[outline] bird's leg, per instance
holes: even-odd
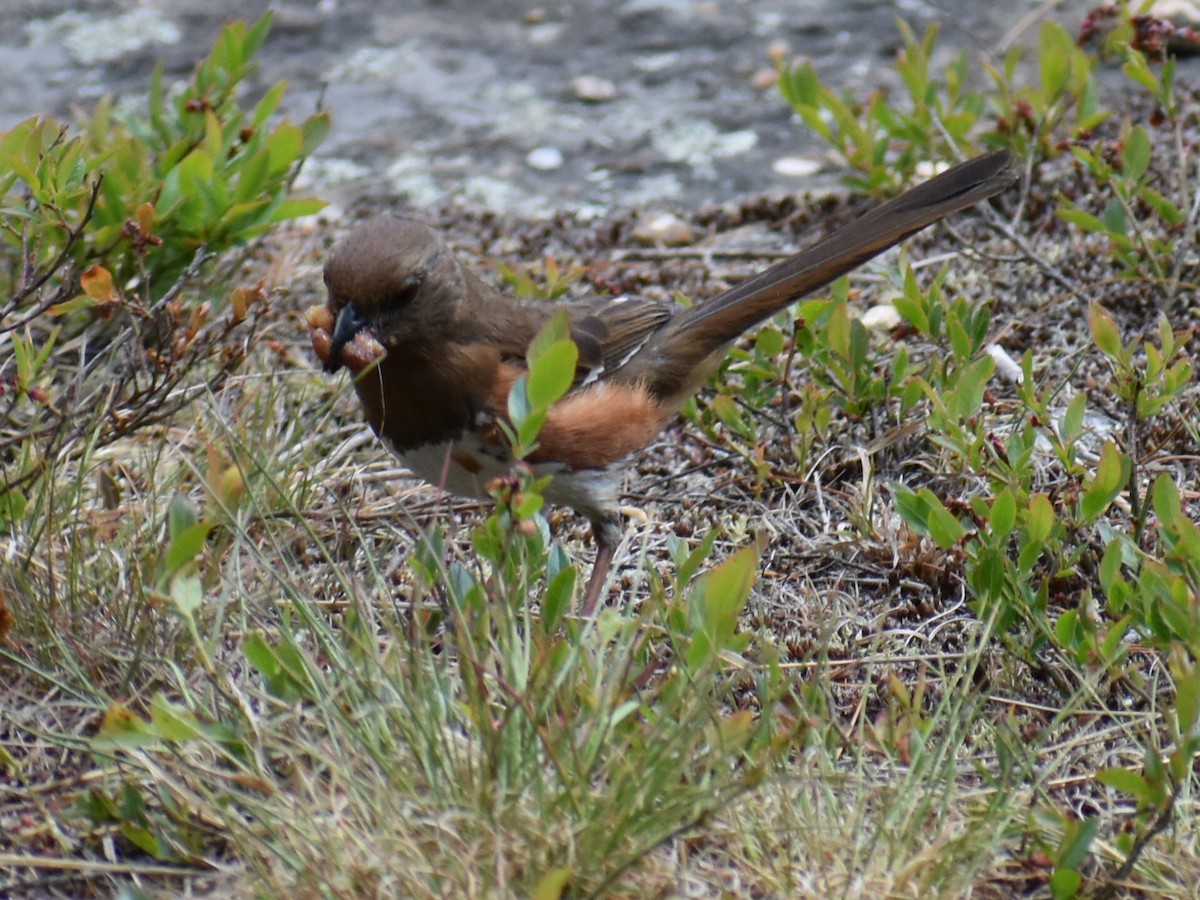
[[[588,618],[592,617],[603,592],[605,582],[615,554],[615,545],[602,541],[597,536],[597,552],[592,571],[586,587],[582,610],[583,615]]]
[[[594,613],[603,593],[605,582],[622,535],[623,524],[618,512],[614,509],[609,517],[597,518],[592,520],[593,535],[597,551],[592,571],[585,590],[582,611],[584,616],[590,618]]]

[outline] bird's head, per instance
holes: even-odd
[[[362,223],[335,247],[325,263],[324,274],[333,326],[325,367],[331,372],[344,365],[357,371],[390,349],[406,343],[438,337],[451,327],[463,287],[463,272],[452,254],[433,229],[416,221],[383,216]]]

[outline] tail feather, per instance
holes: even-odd
[[[1018,176],[1009,166],[1008,152],[999,151],[969,160],[940,174],[871,211],[816,244],[750,278],[715,299],[676,315],[653,342],[656,356],[696,362],[712,354],[747,330],[811,291],[829,283],[920,230],[950,214],[983,201],[1010,186]]]

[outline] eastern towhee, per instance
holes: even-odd
[[[415,221],[380,216],[358,225],[332,252],[323,268],[329,305],[308,310],[312,346],[328,371],[349,368],[372,430],[415,474],[451,492],[485,498],[488,481],[509,471],[512,458],[498,422],[505,420],[509,390],[523,372],[529,342],[556,311],[566,308],[571,334],[579,349],[576,383],[546,418],[529,462],[537,473],[554,475],[545,496],[549,502],[571,506],[590,520],[599,550],[582,606],[585,615],[593,612],[622,532],[617,497],[625,456],[649,443],[720,364],[731,345],[744,331],[941,218],[991,197],[1015,182],[1007,153],[995,152],[959,164],[875,209],[821,241],[706,302],[684,309],[637,297],[601,297],[564,304],[528,301],[507,295],[474,277],[433,230]]]

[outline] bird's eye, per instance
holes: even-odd
[[[423,275],[419,273],[411,273],[389,294],[388,301],[389,306],[400,306],[410,304],[415,298],[423,281]]]

